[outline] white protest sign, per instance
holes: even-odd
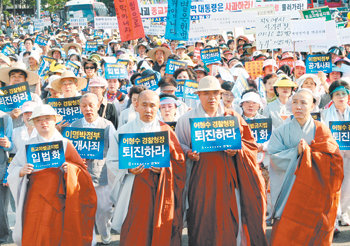
[[[286,14],[288,13],[291,17],[292,18],[300,18],[300,12],[298,11],[302,10],[307,9],[307,0],[296,0],[292,1],[273,1],[261,2],[257,2],[255,3],[255,7],[261,7],[272,6],[274,7],[277,14]]]
[[[94,21],[95,29],[118,29],[118,24],[117,17],[94,17]]]
[[[73,17],[76,18],[83,18],[83,12],[84,11],[81,10],[73,12]]]
[[[290,19],[290,15],[275,15],[271,16],[258,16],[257,20],[256,29],[256,36],[257,50],[273,49],[287,46],[291,46],[291,36]]]
[[[48,26],[52,25],[50,17],[45,17],[40,20],[42,21],[44,26]]]
[[[293,20],[290,22],[291,26],[291,35],[292,41],[297,41],[316,40],[321,40],[326,38],[326,25],[325,20],[315,19],[301,19],[299,20]]]
[[[78,26],[84,27],[88,25],[87,18],[71,18],[70,21],[70,26],[75,27],[80,27]]]
[[[44,26],[44,22],[40,19],[33,19],[34,32],[35,31],[39,31],[44,30],[42,29],[46,26]]]
[[[234,13],[230,13],[223,15],[218,13],[210,15],[210,19],[207,19],[200,21],[210,23],[211,26],[216,26],[216,28],[222,30],[226,31],[233,30],[233,27],[253,27],[257,24],[256,23],[255,19],[257,15],[257,12],[232,12]]]
[[[343,45],[348,44],[350,44],[350,28],[346,28],[342,29],[339,29],[338,31],[339,43]]]
[[[255,12],[259,15],[273,15],[275,14],[275,10],[274,6],[267,6],[265,7],[259,7],[247,9],[246,9],[241,12]]]

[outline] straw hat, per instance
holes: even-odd
[[[65,54],[68,54],[68,52],[71,47],[75,47],[77,51],[81,54],[82,52],[82,48],[80,44],[76,43],[68,43],[63,46],[63,50],[65,51]]]
[[[222,91],[222,89],[219,81],[216,77],[212,76],[204,76],[199,82],[198,88],[196,92],[195,92],[196,94],[201,91]]]
[[[154,61],[156,61],[155,56],[156,52],[160,50],[164,52],[165,60],[167,60],[167,58],[171,55],[171,51],[167,48],[163,47],[157,47],[147,52],[147,56],[148,56]]]
[[[9,67],[11,64],[11,62],[9,58],[2,53],[0,53],[0,59],[3,60]]]
[[[278,80],[274,83],[273,87],[290,87],[295,88],[297,87],[296,83],[293,82],[289,77],[285,76],[281,76],[281,77],[277,79]]]
[[[27,76],[26,81],[27,81],[29,85],[33,85],[37,84],[40,80],[40,78],[38,74],[34,72],[28,71],[25,64],[21,62],[16,62],[10,67],[1,68],[0,71],[0,81],[3,81],[4,83],[9,84],[10,80],[9,77],[9,73],[14,70],[18,70],[22,71],[27,74]]]
[[[56,117],[56,123],[62,121],[63,117],[64,116],[59,115],[50,105],[46,104],[41,104],[34,108],[32,115],[29,119],[29,122],[33,123],[33,119],[34,119],[41,116],[49,116],[51,115]]]
[[[59,51],[62,57],[62,50],[61,49],[57,47],[53,47],[48,53],[48,56],[52,57],[54,52],[57,51]]]
[[[51,87],[58,92],[62,92],[61,88],[62,84],[62,82],[61,84],[62,79],[68,78],[72,78],[76,80],[77,86],[77,90],[79,91],[85,88],[87,84],[87,80],[83,78],[79,77],[76,77],[74,73],[68,69],[61,74],[60,78],[56,79],[57,80],[52,81]]]

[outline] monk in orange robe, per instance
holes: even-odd
[[[201,102],[198,106],[181,117],[178,121],[176,128],[176,132],[183,150],[187,153],[188,177],[188,203],[187,218],[189,238],[189,245],[200,246],[245,245],[267,245],[267,240],[265,234],[265,224],[266,202],[264,181],[257,160],[257,145],[247,124],[237,112],[231,112],[238,119],[242,141],[242,149],[203,153],[192,152],[191,143],[190,118],[214,117],[225,116],[223,109],[220,105],[221,86],[218,80],[212,76],[206,76],[200,80],[197,93]]]
[[[328,127],[321,122],[313,120],[310,114],[316,100],[311,93],[306,88],[296,93],[292,99],[292,109],[294,117],[291,121],[286,123],[274,131],[271,137],[268,149],[275,166],[281,165],[281,160],[287,160],[290,156],[291,162],[287,166],[286,172],[281,189],[272,214],[274,222],[271,239],[271,245],[332,245],[333,234],[340,194],[340,190],[343,178],[343,160],[339,150],[338,144],[334,140]],[[298,139],[293,140],[295,135]]]
[[[112,195],[115,200],[115,209],[119,212],[114,216],[112,227],[121,233],[120,238],[120,245],[160,246],[181,245],[182,227],[182,196],[185,180],[185,168],[184,164],[185,160],[181,147],[173,130],[166,124],[161,122],[156,119],[157,113],[159,109],[159,96],[152,91],[146,90],[140,94],[136,105],[136,109],[139,115],[135,120],[124,125],[118,130],[117,134],[124,133],[168,131],[169,137],[170,158],[171,162],[169,168],[159,168],[153,167],[149,169],[145,169],[141,166],[133,169],[118,169],[118,139],[116,138],[116,142],[111,144],[110,149],[107,155],[107,166],[111,172],[116,175],[117,186],[112,189],[119,191]]]
[[[65,162],[61,168],[48,168],[38,171],[33,170],[33,165],[26,163],[26,156],[25,145],[21,146],[9,167],[9,177],[8,181],[16,202],[16,223],[13,238],[16,244],[25,246],[30,245],[56,246],[61,245],[91,245],[93,234],[93,229],[97,200],[95,190],[92,183],[91,177],[88,172],[86,167],[71,142],[64,138],[55,128],[55,123],[61,120],[52,107],[48,105],[41,105],[35,108],[31,119],[38,132],[38,136],[31,138],[28,143],[37,143],[57,141],[62,141],[65,154]]]

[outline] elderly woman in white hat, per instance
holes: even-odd
[[[58,115],[54,109],[49,105],[40,105],[34,108],[32,115],[29,120],[34,126],[38,134],[34,137],[29,139],[27,143],[34,144],[47,142],[62,141],[65,157],[65,161],[60,168],[48,168],[41,170],[35,170],[32,164],[27,163],[27,158],[25,145],[22,145],[11,162],[9,169],[8,183],[15,200],[16,208],[16,222],[13,234],[14,243],[23,245],[32,244],[37,245],[44,241],[50,241],[50,245],[60,245],[62,241],[73,240],[75,245],[86,245],[91,244],[95,211],[96,207],[96,196],[91,178],[84,165],[82,160],[71,142],[62,136],[55,128],[56,123],[62,120],[62,116]],[[65,220],[77,221],[74,227],[67,228]],[[45,220],[51,230],[43,229],[39,221]],[[66,231],[80,236],[72,237],[70,233],[67,239]],[[77,218],[76,212],[85,218]],[[41,211],[33,216],[33,211]],[[79,196],[84,196],[84,203],[80,197]],[[52,208],[58,205],[59,209]],[[37,236],[33,238],[33,233]],[[63,175],[67,172],[67,176]]]
[[[53,81],[51,85],[54,90],[60,93],[62,93],[64,99],[65,98],[80,96],[81,95],[79,91],[80,91],[86,87],[87,81],[86,79],[80,77],[76,77],[74,73],[70,70],[66,70],[61,74],[60,78],[57,79]]]
[[[34,51],[32,51],[30,55],[28,57],[28,69],[29,71],[38,72],[39,68],[40,58],[40,54]]]
[[[243,111],[242,116],[245,120],[249,120],[265,118],[267,118],[260,114],[259,115],[259,110],[261,110],[263,106],[263,104],[261,98],[259,94],[256,90],[252,89],[245,91],[242,93],[242,97],[240,101],[240,107],[241,105]]]
[[[95,94],[98,98],[99,104],[99,108],[98,113],[101,117],[111,121],[115,128],[116,130],[118,127],[118,113],[116,107],[114,103],[109,103],[106,97],[104,96],[108,85],[107,81],[104,78],[100,77],[93,77],[89,82],[89,89],[91,93]]]
[[[11,152],[12,153],[16,153],[25,142],[34,137],[37,135],[37,131],[34,127],[34,125],[29,123],[29,120],[35,107],[37,106],[37,103],[36,103],[32,101],[28,101],[23,104],[21,108],[21,113],[24,124],[23,126],[15,128],[13,131],[13,138],[14,147]]]

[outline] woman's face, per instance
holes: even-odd
[[[242,107],[244,115],[246,115],[248,117],[254,117],[257,113],[258,109],[259,111],[260,105],[258,103],[251,101],[247,101],[242,103]]]
[[[222,94],[222,100],[225,106],[227,107],[231,107],[232,103],[234,99],[233,93],[230,91],[224,91]]]
[[[119,83],[118,79],[108,79],[108,90],[111,92],[115,92],[113,93],[117,92],[117,91],[119,88]]]
[[[95,76],[96,70],[94,65],[89,63],[85,65],[84,70],[88,78],[91,78]]]
[[[277,79],[278,78],[271,78],[268,80],[267,81],[265,85],[266,92],[269,94],[275,94],[274,91],[274,90],[273,86],[275,82]]]
[[[177,77],[176,79],[183,80],[189,80],[189,76],[187,72],[188,71],[182,71]]]
[[[291,87],[277,87],[276,90],[278,93],[279,97],[289,97],[291,95],[292,89]]]
[[[307,78],[304,82],[302,86],[300,87],[304,88],[309,89],[313,92],[314,92],[316,88],[316,84],[313,80],[312,78]]]
[[[170,103],[166,104],[160,105],[161,116],[165,122],[170,122],[174,121],[175,116],[176,112],[176,107],[174,103]]]
[[[28,59],[29,63],[29,65],[32,67],[34,67],[38,65],[37,61],[32,57],[29,57],[29,61]]]
[[[342,108],[346,107],[346,106],[348,103],[348,94],[344,91],[338,91],[334,93],[332,97],[332,101],[333,101],[336,108]]]

